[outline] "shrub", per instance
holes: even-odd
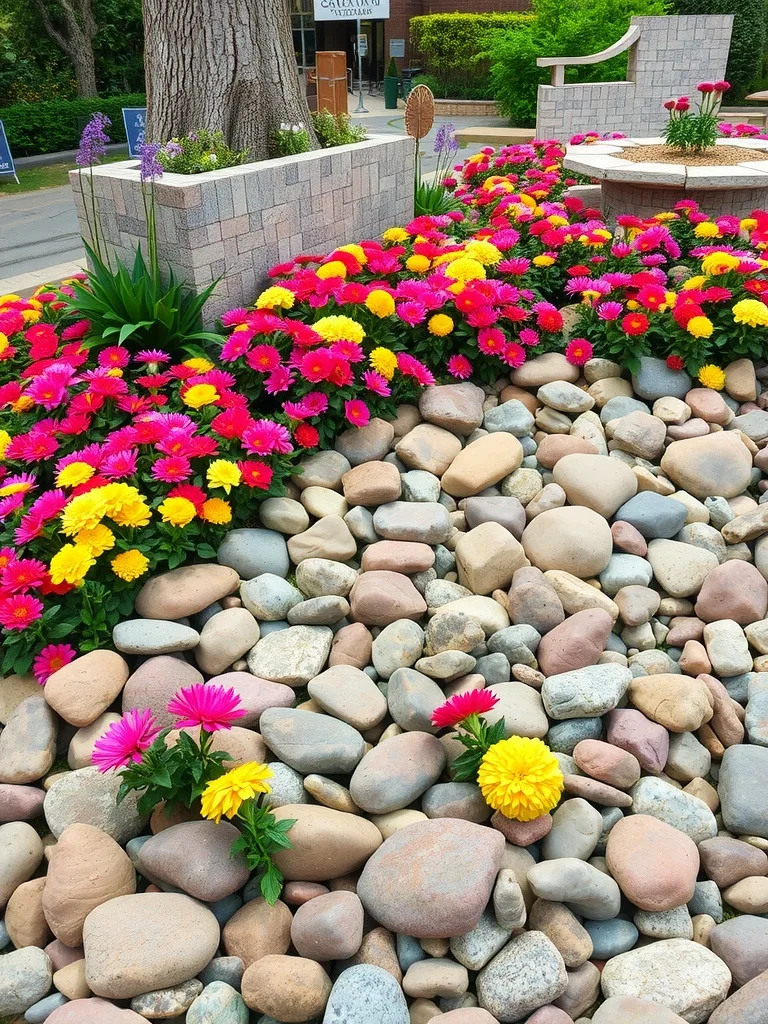
[[[411,41],[420,54],[427,70],[435,79],[438,88],[432,90],[438,97],[465,98],[491,98],[488,60],[482,56],[486,47],[489,34],[504,31],[513,32],[534,23],[530,14],[510,13],[476,14],[453,13],[418,16],[410,20]]]
[[[349,114],[345,112],[339,112],[336,116],[327,110],[322,110],[311,115],[313,124],[318,140],[323,148],[328,148],[360,142],[367,138],[367,130],[363,124],[353,124]]]
[[[387,66],[386,73],[386,77],[390,77],[399,78],[399,73],[397,65],[394,57],[390,57],[389,62]]]
[[[157,153],[159,160],[165,170],[172,173],[193,174],[222,169],[242,164],[247,156],[247,150],[235,151],[228,146],[221,131],[209,131],[202,128],[172,139]]]
[[[55,100],[32,104],[20,103],[0,109],[0,118],[3,122],[12,153],[16,156],[36,155],[77,148],[84,125],[94,112],[101,111],[109,117],[112,123],[111,142],[126,143],[122,114],[122,107],[138,107],[146,105],[146,97],[142,94],[128,94],[103,98],[68,100]]]
[[[674,12],[681,15],[735,14],[726,77],[733,87],[732,99],[738,99],[758,85],[764,70],[766,44],[768,37],[768,6],[764,0],[673,0]]]
[[[487,49],[493,93],[503,111],[516,125],[531,126],[535,124],[538,85],[548,83],[551,72],[549,68],[537,68],[536,58],[546,56],[583,56],[600,51],[618,40],[628,27],[633,15],[664,15],[665,9],[664,0],[575,0],[566,6],[559,0],[533,0],[536,17],[533,22],[516,29],[488,35]],[[625,78],[627,69],[627,52],[608,61],[576,68],[566,68],[566,82],[617,81]]]

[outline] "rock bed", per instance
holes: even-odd
[[[743,359],[727,368],[725,394],[696,387],[688,376],[647,358],[630,382],[610,361],[592,359],[580,370],[551,353],[530,361],[491,389],[465,383],[429,388],[415,407],[339,436],[335,449],[309,456],[288,495],[261,504],[261,526],[229,532],[214,564],[186,566],[147,582],[136,600],[137,617],[116,627],[113,651],[93,651],[53,675],[43,691],[31,678],[9,677],[0,688],[0,886],[0,945],[12,944],[0,959],[0,1013],[53,1024],[122,1024],[160,1018],[203,1024],[315,1022],[326,1024],[490,1024],[498,1022],[628,1024],[756,1024],[768,1020],[768,550],[766,371]],[[229,857],[235,826],[155,814],[143,821],[132,797],[115,804],[118,778],[89,766],[94,742],[126,709],[147,707],[168,727],[167,701],[178,688],[207,678],[235,688],[248,715],[216,740],[237,761],[270,760],[275,816],[295,819],[290,848],[275,857],[287,880],[280,902],[270,908],[242,863]],[[474,784],[451,782],[450,764],[462,748],[450,732],[437,735],[429,716],[448,696],[479,687],[493,688],[508,734],[542,738],[558,756],[566,789],[554,814],[523,824],[491,811]]]

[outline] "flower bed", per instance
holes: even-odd
[[[613,233],[565,189],[560,148],[546,143],[472,157],[451,187],[460,210],[277,266],[252,307],[229,311],[219,343],[200,338],[187,352],[144,351],[94,340],[78,312],[76,282],[26,300],[0,299],[2,594],[5,658],[0,700],[0,893],[13,952],[0,957],[0,1014],[48,1013],[51,1024],[183,1015],[194,1024],[223,1013],[244,1024],[250,1011],[279,1020],[409,1023],[409,1006],[460,1021],[577,1020],[602,996],[595,1024],[613,1024],[627,995],[663,1004],[690,1023],[766,1005],[764,936],[768,771],[765,686],[768,608],[765,349],[765,214],[713,221],[688,203],[649,222],[625,217]],[[57,841],[49,863],[32,822]]]

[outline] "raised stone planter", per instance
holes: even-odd
[[[748,139],[722,139],[715,144],[744,149],[744,160],[737,164],[696,166],[672,163],[631,161],[622,158],[622,151],[630,147],[663,144],[662,138],[626,139],[597,144],[568,147],[563,163],[566,168],[599,180],[601,188],[601,209],[606,222],[614,223],[619,213],[647,217],[671,208],[682,198],[695,200],[709,216],[716,217],[728,214],[742,217],[749,216],[754,209],[765,209],[768,204],[768,141]]]
[[[414,143],[409,137],[376,136],[360,143],[194,175],[166,174],[155,186],[158,250],[161,261],[168,264],[179,278],[199,290],[218,277],[222,278],[203,312],[206,323],[211,325],[224,310],[249,303],[266,277],[267,268],[301,253],[326,252],[352,238],[376,237],[388,227],[409,221],[413,214]],[[146,242],[146,225],[137,160],[130,160],[93,168],[94,184],[103,236],[110,254],[131,264],[137,244]],[[78,173],[70,174],[82,235],[90,237]]]

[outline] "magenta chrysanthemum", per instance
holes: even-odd
[[[32,670],[38,682],[42,685],[46,683],[49,677],[75,659],[76,655],[75,649],[70,644],[49,644],[41,650],[34,660]]]
[[[465,693],[456,695],[447,700],[432,712],[431,718],[432,724],[437,728],[455,727],[471,715],[480,715],[492,710],[498,702],[498,698],[491,691],[484,689],[476,689]]]
[[[241,706],[239,698],[234,689],[227,689],[219,685],[196,684],[190,687],[181,688],[168,704],[167,709],[170,714],[177,716],[176,728],[190,728],[201,727],[208,732],[230,729],[233,723],[246,714],[246,709]]]
[[[150,710],[131,709],[117,722],[113,723],[104,735],[95,743],[92,756],[92,763],[102,772],[124,767],[133,762],[141,761],[143,752],[149,748],[157,737],[160,731]]]

